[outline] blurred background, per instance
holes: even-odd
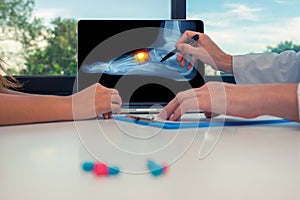
[[[0,57],[10,65],[9,71],[14,75],[75,75],[77,71],[77,38],[76,27],[78,19],[170,19],[171,5],[170,0],[108,0],[54,0],[50,1],[44,0],[0,0]],[[287,49],[300,50],[300,15],[299,11],[300,1],[294,0],[233,0],[229,1],[225,0],[186,0],[186,19],[199,19],[204,21],[205,31],[225,52],[235,55],[248,53],[271,52],[280,52]],[[219,73],[206,66],[205,75],[218,75]]]

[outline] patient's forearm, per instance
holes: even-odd
[[[72,103],[69,97],[59,96],[33,95],[6,94],[2,93],[0,95],[0,108],[1,112],[0,119],[0,125],[6,125],[19,124],[41,122],[59,121],[66,120],[70,120],[73,118],[72,113]]]

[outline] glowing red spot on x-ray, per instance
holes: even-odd
[[[141,51],[136,51],[134,54],[134,58],[137,62],[141,64],[146,62],[148,61],[150,57],[149,56],[149,52],[146,50],[139,50]]]

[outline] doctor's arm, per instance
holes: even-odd
[[[163,119],[178,120],[183,113],[189,110],[199,109],[204,110],[207,114],[211,113],[232,115],[235,116],[250,118],[262,115],[271,115],[281,117],[299,122],[300,89],[298,85],[300,73],[299,53],[291,52],[286,52],[282,54],[269,54],[245,55],[236,57],[225,53],[205,34],[190,31],[186,31],[180,39],[176,46],[179,51],[177,56],[177,60],[183,68],[188,59],[190,60],[189,69],[193,66],[197,60],[209,65],[214,69],[234,74],[238,83],[251,84],[256,85],[235,85],[218,82],[212,83],[207,83],[200,88],[179,93],[164,109],[165,110],[158,115]],[[193,46],[183,43],[195,34],[199,34],[199,39],[197,45]],[[262,76],[258,71],[262,68],[266,72]],[[238,77],[255,77],[250,80]],[[271,84],[258,84],[260,83],[273,83]],[[273,68],[270,67],[278,64]]]
[[[277,53],[263,53],[239,55],[232,56],[232,55],[226,53],[215,44],[208,35],[201,33],[190,31],[186,31],[179,40],[176,45],[179,52],[176,59],[181,64],[182,68],[189,59],[188,69],[191,68],[197,60],[209,65],[214,69],[228,73],[233,74],[238,85],[239,84],[249,84],[272,83],[296,83],[300,82],[300,52],[296,52],[291,50],[285,51],[279,54]],[[196,33],[200,36],[195,46],[192,46],[183,42],[195,35]]]
[[[234,116],[248,118],[252,118],[263,115],[271,115],[295,121],[299,121],[299,112],[297,96],[297,84],[291,83],[284,84],[280,83],[276,84],[246,85],[238,85],[219,82],[207,82],[203,87],[188,90],[178,93],[175,98],[166,105],[163,110],[158,116],[160,119],[178,120],[186,111],[199,109],[204,111],[207,113],[224,114]]]

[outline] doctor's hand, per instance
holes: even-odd
[[[252,118],[258,116],[260,110],[258,110],[263,90],[261,92],[257,91],[256,87],[250,86],[238,86],[234,84],[230,84],[221,82],[208,82],[203,86],[199,88],[187,90],[182,92],[179,92],[174,99],[167,104],[162,111],[158,114],[157,118],[164,120],[168,120],[175,121],[179,119],[186,112],[190,110],[201,110],[205,112],[206,117],[213,117],[214,115],[223,114],[248,118]],[[253,93],[250,91],[255,90]]]
[[[176,61],[179,62],[182,67],[186,65],[187,59],[191,58],[187,67],[190,70],[197,60],[199,60],[205,64],[209,65],[214,69],[223,71],[228,73],[232,73],[232,56],[224,52],[212,41],[208,35],[199,32],[189,31],[185,31],[181,38],[177,41],[176,48],[180,51],[177,55]],[[185,43],[188,39],[195,35],[195,34],[199,34],[199,39],[195,45],[190,45]]]
[[[112,113],[120,113],[122,101],[120,96],[117,90],[113,89],[107,88],[98,83],[97,83],[71,96],[72,100],[73,114],[74,119],[87,119],[96,117],[102,114],[105,120],[112,117]]]

